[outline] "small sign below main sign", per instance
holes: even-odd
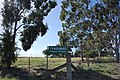
[[[51,54],[57,53],[55,54],[60,53],[58,54],[63,53],[67,53],[67,47],[65,46],[48,46],[48,53]]]

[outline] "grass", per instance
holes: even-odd
[[[72,62],[74,62],[74,64],[78,69],[80,73],[73,72],[73,80],[103,80],[101,79],[106,80],[115,80],[115,79],[111,77],[114,75],[118,75],[118,64],[113,62],[112,63],[108,63],[110,58],[105,58],[107,57],[103,58],[101,58],[98,62],[100,63],[94,63],[93,65],[91,62],[89,68],[86,63],[79,64],[80,58],[72,58]],[[13,68],[13,69],[4,71],[6,75],[3,77],[0,77],[0,80],[47,80],[49,79],[50,80],[48,77],[48,79],[43,79],[43,77],[46,78],[46,75],[45,77],[43,76],[41,77],[36,75],[37,73],[32,74],[32,71],[30,74],[28,71],[28,63],[29,59],[27,58],[18,58],[18,59],[15,64],[12,65],[17,68]],[[46,58],[30,58],[31,66],[31,70],[33,70],[35,68],[46,68]],[[49,58],[49,69],[52,69],[60,65],[65,63],[66,61],[66,59],[64,58]],[[60,80],[66,80],[64,78],[66,77],[66,73],[65,71],[67,70],[63,70],[60,72],[58,72],[51,75],[55,78],[51,80],[58,80],[59,80],[60,77]],[[11,75],[13,76],[9,78],[7,77],[6,76],[9,73]],[[27,77],[23,76],[26,75],[27,75]],[[42,71],[41,73],[43,73]],[[17,73],[19,74],[16,74]],[[25,79],[26,78],[28,79]],[[39,79],[36,79],[37,78]]]
[[[118,64],[116,63],[93,63],[95,64],[91,64],[88,68],[86,65],[86,64],[79,65],[79,68],[81,68],[85,70],[89,70],[90,69],[94,71],[96,71],[102,74],[109,75],[107,76],[113,75],[117,75],[118,73]]]
[[[46,68],[46,58],[30,58],[30,63],[32,68]],[[49,58],[48,60],[49,64],[47,65],[49,65],[49,69],[52,69],[62,64],[64,64],[66,59],[64,58]],[[14,66],[23,67],[24,68],[28,67],[29,62],[28,64],[29,60],[29,58],[18,58],[18,59],[15,64],[12,65]]]
[[[16,78],[6,78],[8,77],[4,78],[1,77],[0,80],[16,80]]]

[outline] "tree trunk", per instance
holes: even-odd
[[[81,56],[81,60],[84,61],[84,56],[82,51]]]
[[[83,50],[82,39],[81,41],[81,60],[84,61],[84,57]]]
[[[89,68],[89,55],[87,55],[86,58],[87,65]]]
[[[101,52],[102,51],[98,50],[98,55],[99,59],[101,56]]]
[[[95,58],[97,57],[94,57],[93,63],[95,63]]]
[[[119,53],[120,41],[120,30],[119,26],[117,26],[117,30],[118,30],[116,33],[115,38],[115,42],[116,46],[115,50],[116,58],[116,62],[119,63]],[[117,36],[118,34],[119,38],[118,40]]]
[[[119,63],[119,46],[117,42],[115,50],[116,58],[116,62]],[[116,39],[116,41],[117,41],[117,40]]]
[[[97,60],[101,57],[101,53],[99,49],[97,55]]]
[[[13,34],[12,45],[12,50],[9,52],[11,53],[9,57],[10,58],[8,62],[7,63],[7,67],[10,68],[13,61],[14,63],[16,58],[14,53],[15,51],[15,41],[17,29],[17,22],[16,20],[15,25]]]
[[[11,67],[11,63],[10,61],[7,65],[7,68],[10,68]]]

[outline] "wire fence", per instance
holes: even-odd
[[[30,70],[39,69],[48,69],[46,68],[51,69],[52,69],[61,65],[62,63],[63,65],[66,61],[66,59],[64,58],[48,58],[48,66],[47,63],[47,58],[45,57],[18,57],[16,63],[12,65],[15,67],[26,69]]]

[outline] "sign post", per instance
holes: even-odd
[[[47,53],[48,55],[53,54],[66,54],[66,58],[67,72],[67,80],[72,80],[72,73],[71,64],[72,66],[71,61],[71,56],[69,52],[68,51],[66,46],[48,46],[48,52]]]
[[[67,80],[72,80],[72,75],[71,62],[71,57],[70,53],[67,53],[66,57],[67,69]]]

